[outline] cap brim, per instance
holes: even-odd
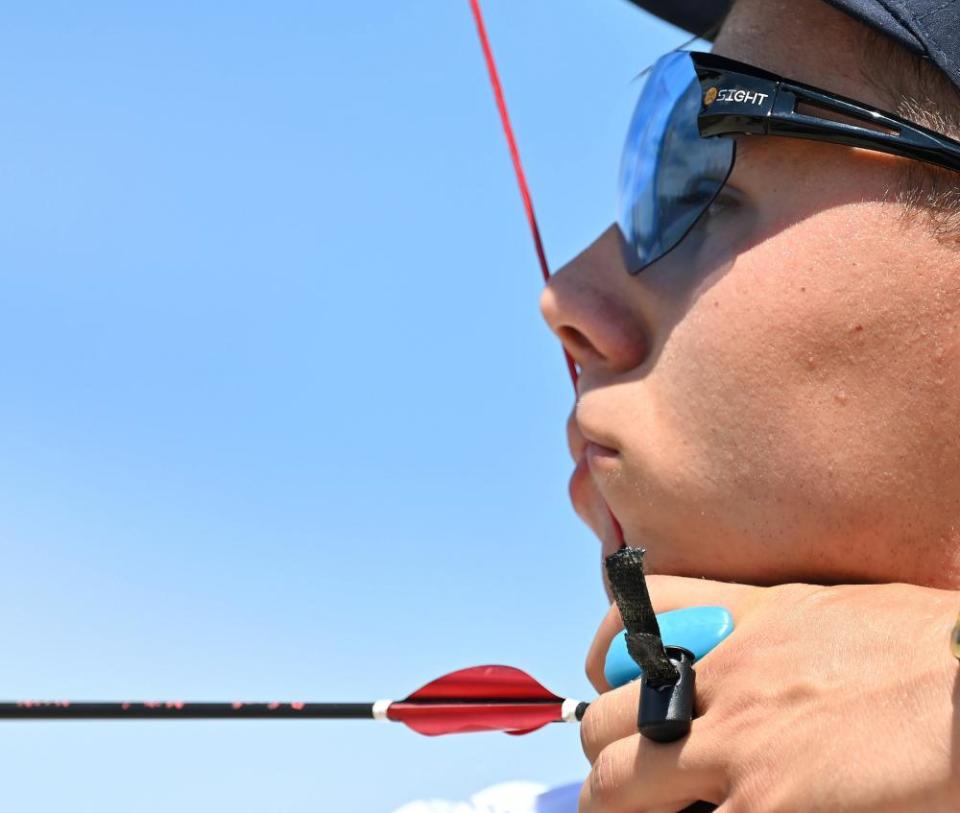
[[[630,0],[637,6],[676,26],[704,39],[712,39],[732,4],[732,0]]]
[[[712,40],[732,4],[732,0],[629,0],[635,5],[660,18],[701,38]],[[914,33],[907,28],[878,0],[824,0],[830,5],[890,37],[914,53],[925,54],[926,50]]]

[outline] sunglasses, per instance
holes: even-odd
[[[960,143],[891,114],[727,58],[707,53],[676,51],[661,57],[651,70],[632,117],[622,158],[619,185],[619,225],[627,242],[637,254],[634,275],[667,254],[687,236],[724,187],[735,165],[737,135],[772,135],[828,142],[901,156],[960,172]]]

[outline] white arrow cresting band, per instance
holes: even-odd
[[[565,699],[562,704],[561,711],[561,719],[565,722],[577,722],[576,712],[581,702],[573,699]]]
[[[378,700],[373,703],[372,710],[373,719],[381,721],[388,721],[387,713],[389,708],[393,702],[392,700]]]

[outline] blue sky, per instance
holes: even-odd
[[[562,360],[537,311],[539,276],[466,0],[412,2],[62,3],[7,3],[0,26],[0,376],[0,545],[0,696],[14,697],[363,700],[404,694],[445,670],[500,661],[528,669],[560,694],[589,697],[582,659],[604,609],[597,544],[575,518],[565,495],[570,468],[562,428],[572,400]],[[356,723],[0,724],[0,807],[20,811],[384,811],[425,795],[457,798],[504,779],[569,782],[586,773],[574,726],[557,726],[529,737],[422,738],[400,727]],[[615,176],[623,134],[638,87],[632,76],[684,37],[618,0],[486,0],[484,5],[551,263],[567,261],[614,219]]]

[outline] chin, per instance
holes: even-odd
[[[759,584],[758,578],[765,569],[757,562],[756,557],[745,553],[736,561],[730,556],[717,556],[714,545],[700,545],[694,550],[684,549],[681,545],[658,541],[641,542],[632,540],[627,543],[635,547],[643,547],[647,552],[645,558],[645,574],[652,576],[673,576],[691,578],[704,578],[720,581],[739,581]]]

